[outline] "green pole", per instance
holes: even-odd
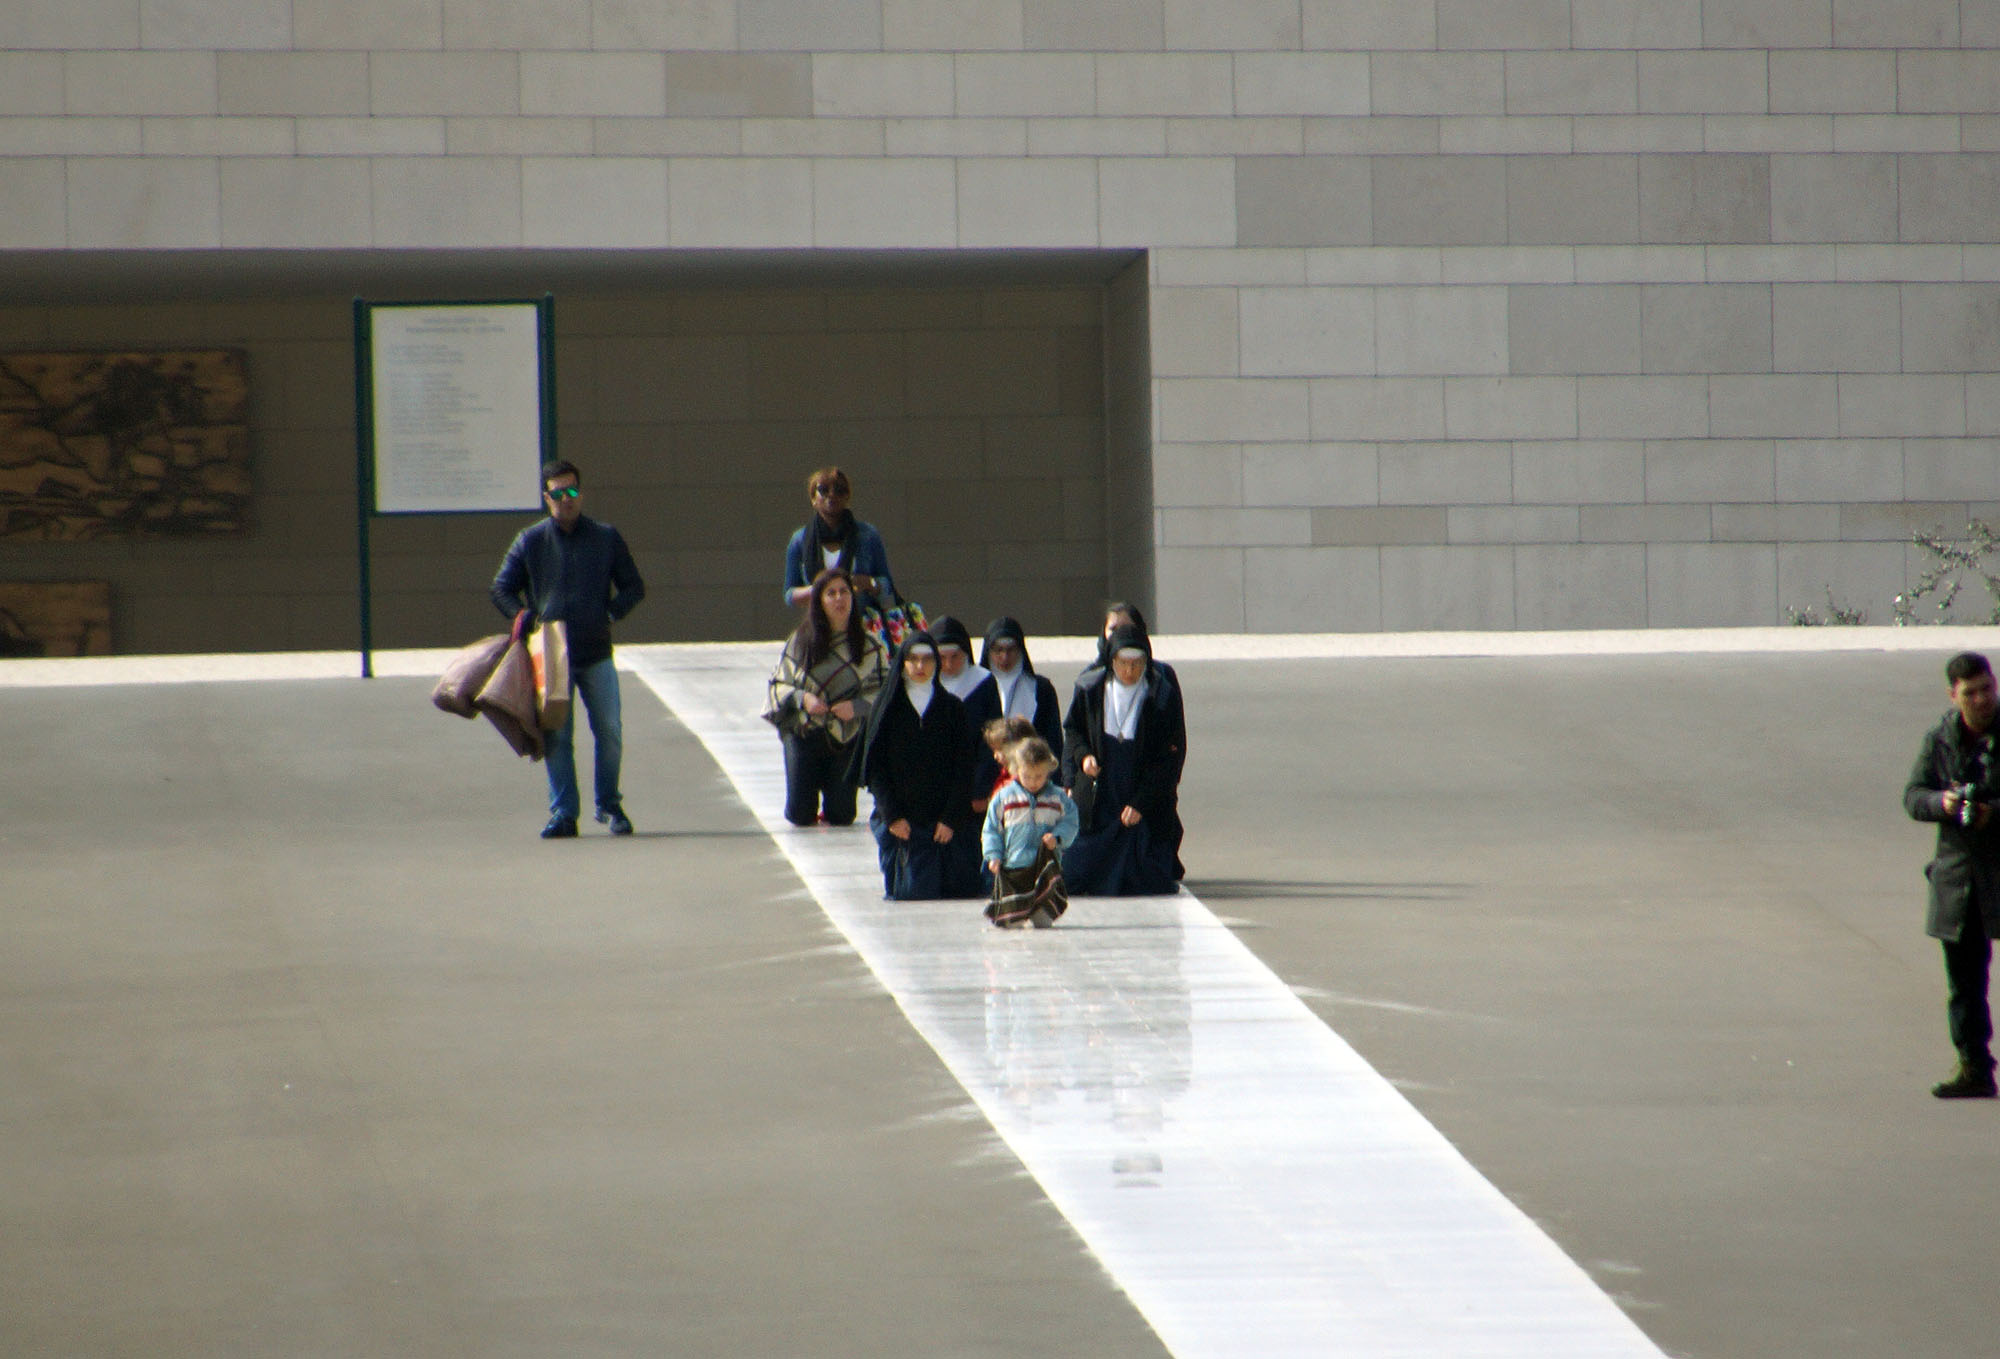
[[[354,326],[356,409],[358,571],[361,678],[372,678],[372,633],[370,561],[370,521],[374,497],[372,430],[372,343],[370,311],[365,300],[358,297],[354,300]]]

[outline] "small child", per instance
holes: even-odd
[[[996,927],[1008,928],[1026,921],[1041,929],[1050,926],[1067,910],[1067,895],[1058,852],[1075,839],[1079,826],[1078,810],[1067,792],[1051,780],[1059,763],[1047,743],[1036,735],[1008,743],[1002,754],[1012,777],[995,792],[988,806],[981,846],[994,880],[994,897],[985,912]]]
[[[988,799],[1013,779],[1013,775],[1003,753],[1007,747],[1018,741],[1038,734],[1030,719],[1019,715],[1011,717],[995,718],[985,723],[981,730],[985,740],[999,769],[999,774],[988,794]]]

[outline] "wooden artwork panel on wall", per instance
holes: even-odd
[[[0,583],[0,658],[111,655],[111,611],[109,582],[101,581],[43,583]]]
[[[0,537],[87,540],[133,535],[234,536],[247,533],[250,486],[246,362],[241,349],[136,352],[0,352]]]

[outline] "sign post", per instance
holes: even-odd
[[[540,467],[556,455],[552,296],[536,300],[389,302],[354,301],[359,575],[362,677],[372,677],[370,520],[381,514],[515,513],[540,509]]]

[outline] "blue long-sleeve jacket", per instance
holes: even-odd
[[[1041,835],[1052,834],[1061,848],[1073,843],[1079,831],[1079,811],[1067,791],[1051,779],[1039,793],[1031,793],[1017,780],[1010,780],[991,797],[982,829],[982,851],[985,861],[999,860],[1003,868],[1016,869],[1032,865],[1041,846]]]
[[[533,610],[538,620],[559,619],[565,623],[572,671],[612,656],[611,622],[624,618],[644,598],[644,585],[628,547],[616,529],[585,516],[566,534],[548,517],[517,534],[497,573],[490,591],[497,608],[511,620],[524,606]]]
[[[857,520],[855,524],[855,543],[847,564],[852,572],[871,576],[877,580],[877,598],[883,605],[896,598],[884,543],[877,529],[869,523]],[[809,571],[805,559],[805,528],[801,527],[792,535],[787,548],[785,579],[785,599],[789,602],[791,590],[807,586],[822,567],[815,563]]]

